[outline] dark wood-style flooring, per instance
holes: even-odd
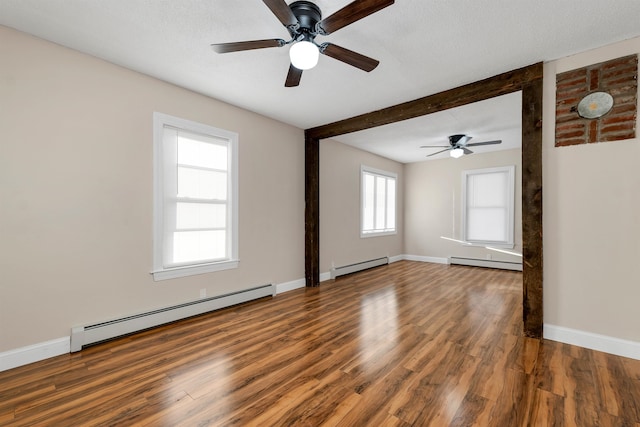
[[[640,427],[640,362],[550,341],[527,338],[522,335],[522,275],[514,272],[403,261],[323,283],[320,288],[299,289],[278,296],[200,316],[65,355],[0,373],[0,425],[23,426],[404,426],[629,426]]]

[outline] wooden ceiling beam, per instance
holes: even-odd
[[[393,106],[317,127],[308,129],[305,134],[312,139],[324,139],[410,119],[476,102],[521,90],[525,84],[542,78],[543,70],[542,63],[538,63],[479,81]]]

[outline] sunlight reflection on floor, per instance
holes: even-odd
[[[360,308],[360,346],[361,362],[368,364],[375,362],[375,356],[383,352],[390,351],[396,348],[398,337],[398,315],[396,295],[394,287],[389,287],[363,297]]]

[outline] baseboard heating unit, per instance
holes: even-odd
[[[383,257],[375,259],[361,262],[339,267],[332,268],[330,272],[331,276],[331,279],[335,279],[336,277],[349,274],[360,271],[379,266],[389,264],[389,260],[388,257]]]
[[[165,324],[197,315],[254,300],[275,295],[276,288],[271,284],[214,297],[206,298],[173,306],[90,325],[73,327],[71,331],[71,352],[81,351],[82,347]]]
[[[493,260],[479,259],[475,258],[453,257],[449,257],[449,263],[453,265],[459,265],[472,266],[492,268],[509,270],[522,271],[522,262],[514,262]]]

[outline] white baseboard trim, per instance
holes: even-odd
[[[388,260],[389,264],[400,261],[404,260],[404,255],[398,255],[396,256],[388,257]]]
[[[275,285],[276,289],[276,295],[293,290],[306,287],[306,280],[303,278],[296,280]],[[321,273],[319,278],[321,282],[326,281],[331,279],[329,271],[325,273]]]
[[[0,372],[61,355],[70,353],[70,336],[60,338],[7,351],[0,353]]]
[[[306,283],[305,279],[303,278],[292,281],[279,284],[276,285],[276,295],[279,294],[297,289],[305,287]]]
[[[543,338],[590,349],[604,352],[633,359],[640,360],[640,342],[631,341],[603,335],[548,324],[544,324],[543,331]]]
[[[449,259],[447,258],[424,256],[411,255],[405,254],[406,255],[401,255],[401,256],[403,260],[414,261],[434,263],[443,264],[449,264]]]

